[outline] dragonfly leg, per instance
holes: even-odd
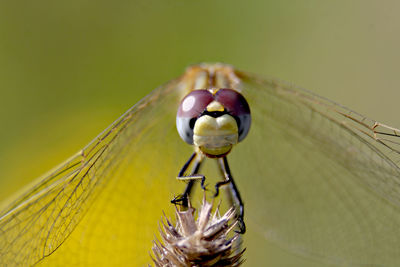
[[[224,185],[229,184],[230,186],[230,192],[232,196],[231,201],[233,199],[235,203],[233,203],[234,205],[239,207],[239,212],[238,217],[239,227],[240,231],[237,233],[244,234],[246,230],[246,227],[244,221],[244,205],[239,192],[234,181],[229,167],[228,162],[226,157],[224,157],[219,159],[219,165],[225,177],[225,180],[223,181],[218,182],[215,186],[216,193],[215,191],[214,197],[218,196],[219,192],[219,188]]]
[[[172,200],[171,199],[171,203],[175,204],[179,204],[179,202],[182,206],[187,207],[189,198],[192,191],[193,186],[196,180],[201,180],[201,189],[206,190],[204,183],[205,183],[205,176],[203,175],[197,174],[200,168],[202,161],[203,157],[196,158],[198,155],[195,151],[184,165],[180,171],[177,177],[178,180],[187,181],[188,181],[187,185],[184,191],[181,195],[179,195]],[[187,175],[185,175],[185,173],[188,168],[191,164],[193,162],[194,166],[193,166],[191,174]]]

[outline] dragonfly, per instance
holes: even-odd
[[[244,139],[249,132],[251,121],[250,109],[246,100],[240,93],[235,90],[225,88],[234,88],[235,79],[230,75],[232,71],[221,69],[216,71],[212,68],[208,68],[205,73],[200,72],[196,69],[191,69],[195,74],[186,74],[196,81],[196,85],[188,86],[190,92],[184,97],[179,106],[177,114],[176,123],[178,132],[181,138],[187,143],[195,146],[195,151],[179,172],[177,179],[189,181],[184,192],[179,197],[175,197],[171,202],[175,204],[182,202],[183,206],[187,207],[195,180],[201,178],[201,186],[205,191],[205,175],[199,175],[201,165],[205,156],[211,158],[217,158],[220,170],[223,174],[225,179],[215,184],[215,192],[214,197],[218,197],[220,187],[226,185],[230,186],[231,198],[233,201],[230,206],[239,206],[238,221],[240,229],[239,233],[244,234],[246,230],[244,219],[244,205],[230,170],[226,155],[230,152],[233,146]],[[193,164],[193,169],[190,175],[185,175],[186,170]]]
[[[149,261],[148,252],[162,211],[172,215],[170,201],[176,192],[185,192],[185,185],[174,177],[193,150],[181,140],[175,126],[176,113],[183,98],[196,89],[206,89],[210,79],[216,89],[231,89],[243,96],[251,109],[251,128],[246,137],[229,152],[230,167],[246,209],[246,232],[243,236],[248,265],[281,266],[398,266],[400,262],[400,130],[375,121],[309,91],[275,79],[262,77],[236,69],[230,65],[217,63],[190,66],[183,75],[159,87],[125,113],[78,153],[56,168],[38,179],[21,195],[7,201],[8,206],[0,213],[0,266],[63,265],[105,266],[114,265],[143,265]],[[207,179],[221,176],[221,167],[205,163],[202,173]]]

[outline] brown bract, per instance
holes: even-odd
[[[195,209],[191,207],[184,211],[176,210],[177,222],[174,227],[169,220],[165,218],[166,223],[162,222],[160,229],[162,242],[155,240],[152,248],[154,255],[153,259],[155,266],[239,266],[243,261],[242,257],[244,250],[239,251],[239,234],[234,234],[233,237],[228,237],[230,233],[237,223],[235,219],[235,212],[233,208],[229,209],[223,216],[219,216],[218,208],[212,215],[212,205],[204,200],[198,215],[197,219],[195,219]]]

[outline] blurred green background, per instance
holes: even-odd
[[[243,70],[279,78],[309,89],[386,124],[400,127],[400,118],[396,112],[400,95],[399,55],[400,39],[400,1],[230,1],[157,0],[135,1],[73,1],[1,1],[0,6],[0,200],[10,195],[27,183],[72,155],[86,144],[122,113],[157,86],[181,74],[188,65],[201,62],[226,62]]]

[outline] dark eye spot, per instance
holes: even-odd
[[[195,121],[196,123],[197,118],[191,118],[189,122],[189,127],[192,129],[194,129]]]
[[[230,115],[235,119],[235,120],[237,124],[239,130],[239,134],[238,132],[239,136],[243,131],[243,129],[241,127],[241,121],[239,117]]]

